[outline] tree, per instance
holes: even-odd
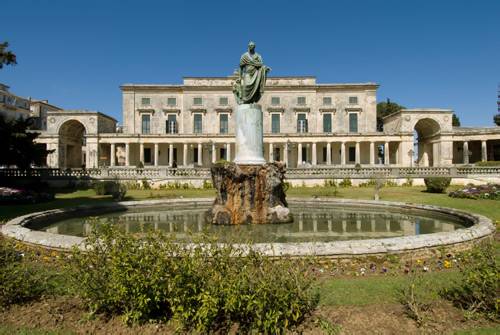
[[[3,42],[5,43],[0,43],[0,69],[2,69],[4,65],[13,65],[17,64],[16,57],[16,56],[12,51],[8,50],[7,49],[9,45],[8,42]]]
[[[453,112],[452,119],[452,126],[457,127],[459,127],[461,124],[459,117],[454,113]]]
[[[394,113],[400,111],[400,110],[405,108],[405,107],[396,103],[390,101],[388,98],[386,102],[381,102],[377,104],[377,130],[379,131],[383,131],[383,122],[382,118],[386,116]]]
[[[10,166],[14,165],[21,169],[29,169],[32,164],[41,165],[45,163],[47,155],[54,150],[46,150],[43,145],[35,143],[36,138],[41,134],[29,130],[33,119],[29,118],[25,119],[21,118],[13,120],[6,120],[4,116],[0,114],[0,165]]]

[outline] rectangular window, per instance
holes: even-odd
[[[280,115],[278,114],[271,114],[271,131],[273,134],[280,133]]]
[[[358,104],[358,97],[354,96],[350,96],[352,97],[349,97],[349,104]]]
[[[227,106],[228,104],[228,98],[226,97],[220,97],[219,100],[219,105],[222,106]]]
[[[272,97],[271,100],[271,105],[275,106],[280,105],[280,97]]]
[[[198,148],[196,147],[194,148],[193,149],[193,163],[198,164],[201,162],[198,162]]]
[[[203,102],[201,97],[194,97],[193,100],[193,105],[202,105]]]
[[[150,115],[148,114],[144,115],[142,115],[142,134],[150,134]]]
[[[354,147],[349,147],[348,150],[348,161],[351,162],[355,162],[356,158],[356,148]]]
[[[174,97],[170,97],[168,98],[167,99],[167,105],[170,106],[176,106],[176,98]]]
[[[193,133],[197,134],[201,134],[202,132],[202,115],[200,114],[194,114],[193,132]]]
[[[350,113],[349,116],[349,132],[353,133],[357,133],[358,131],[358,114],[356,113]]]
[[[144,105],[150,105],[150,98],[142,98],[141,100],[141,104]]]
[[[324,113],[326,114],[323,114],[323,132],[326,133],[331,133],[332,131],[332,114],[328,113]]]
[[[306,104],[306,98],[304,97],[297,97],[297,105],[300,105],[301,106]]]
[[[323,97],[323,105],[331,105],[332,103],[332,98],[330,97]]]
[[[219,119],[220,117],[220,134],[228,134],[228,114],[220,114]]]
[[[323,147],[322,150],[323,158],[323,162],[325,162],[326,164],[327,160],[327,147]]]
[[[168,114],[168,116],[166,122],[166,133],[169,134],[173,134],[177,133],[177,128],[176,115],[174,114]]]
[[[306,118],[306,114],[302,113],[299,113],[297,116],[297,132],[300,133],[307,133],[308,131],[308,121]]]

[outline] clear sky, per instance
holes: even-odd
[[[0,70],[0,82],[8,84],[13,92],[23,96],[44,99],[63,108],[99,110],[121,120],[121,93],[118,86],[124,83],[181,83],[183,76],[225,76],[231,74],[250,40],[254,40],[267,65],[271,67],[273,76],[314,75],[319,83],[372,81],[379,83],[378,100],[390,99],[407,107],[453,108],[465,126],[493,126],[492,118],[496,111],[496,92],[500,77],[500,1],[423,0],[407,1],[297,1],[249,1],[115,1],[3,0],[0,6],[0,41],[8,41],[18,57],[18,65]]]

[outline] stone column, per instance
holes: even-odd
[[[297,167],[302,164],[302,143],[298,143],[297,146]]]
[[[169,143],[169,156],[168,163],[169,167],[172,167],[173,165],[173,156],[174,150],[172,142],[170,145]]]
[[[269,162],[273,162],[274,160],[274,154],[273,149],[274,151],[273,144],[274,143],[269,143]]]
[[[198,143],[198,151],[197,155],[198,161],[198,165],[201,166],[203,165],[202,158],[203,160],[202,151],[202,144],[200,143]]]
[[[487,161],[487,144],[486,140],[482,140],[481,143],[481,160],[483,161]]]
[[[317,165],[317,157],[316,146],[316,142],[313,142],[312,145],[312,165]]]
[[[358,140],[355,144],[355,162],[356,164],[360,164],[360,143]]]
[[[187,164],[188,156],[188,146],[185,142],[183,145],[183,166],[186,167],[188,163]]]
[[[227,161],[231,161],[231,145],[230,143],[226,143],[226,157],[227,155],[226,159]]]
[[[215,163],[216,161],[216,148],[215,143],[212,143],[212,163]]]
[[[372,140],[370,143],[370,165],[374,165],[375,163],[375,144]]]
[[[110,148],[110,166],[115,166],[116,152],[115,143],[111,143]]]
[[[341,142],[341,154],[340,152],[341,158],[341,165],[346,165],[346,161],[345,146],[346,146],[345,142]]]
[[[332,164],[331,147],[331,143],[329,142],[327,143],[326,152],[326,160],[327,165],[331,165]]]
[[[140,143],[140,161],[143,165],[144,163],[144,144],[142,143]]]
[[[464,141],[463,144],[463,163],[465,164],[469,164],[469,156],[468,151],[469,153],[468,145],[468,141]]]
[[[283,161],[286,167],[287,166],[288,168],[288,145],[286,142],[283,146],[284,150],[283,148]]]
[[[158,143],[154,143],[154,165],[157,166],[158,166],[159,162],[159,145]]]
[[[125,164],[126,166],[130,166],[130,145],[131,144],[127,143],[125,145]]]
[[[384,145],[384,163],[385,165],[389,165],[390,163],[389,146],[389,142],[385,142]]]

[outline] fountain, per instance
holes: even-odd
[[[237,224],[252,223],[256,224],[273,223],[290,223],[293,219],[287,206],[284,189],[284,181],[285,168],[283,164],[274,162],[266,163],[263,154],[263,130],[262,109],[258,102],[263,94],[267,75],[269,68],[263,64],[262,57],[255,50],[255,44],[251,41],[248,46],[248,51],[241,56],[238,77],[233,86],[233,91],[238,105],[236,111],[236,155],[234,163],[228,162],[214,164],[211,169],[212,181],[217,193],[216,198],[211,209],[207,212],[206,221],[215,224]]]

